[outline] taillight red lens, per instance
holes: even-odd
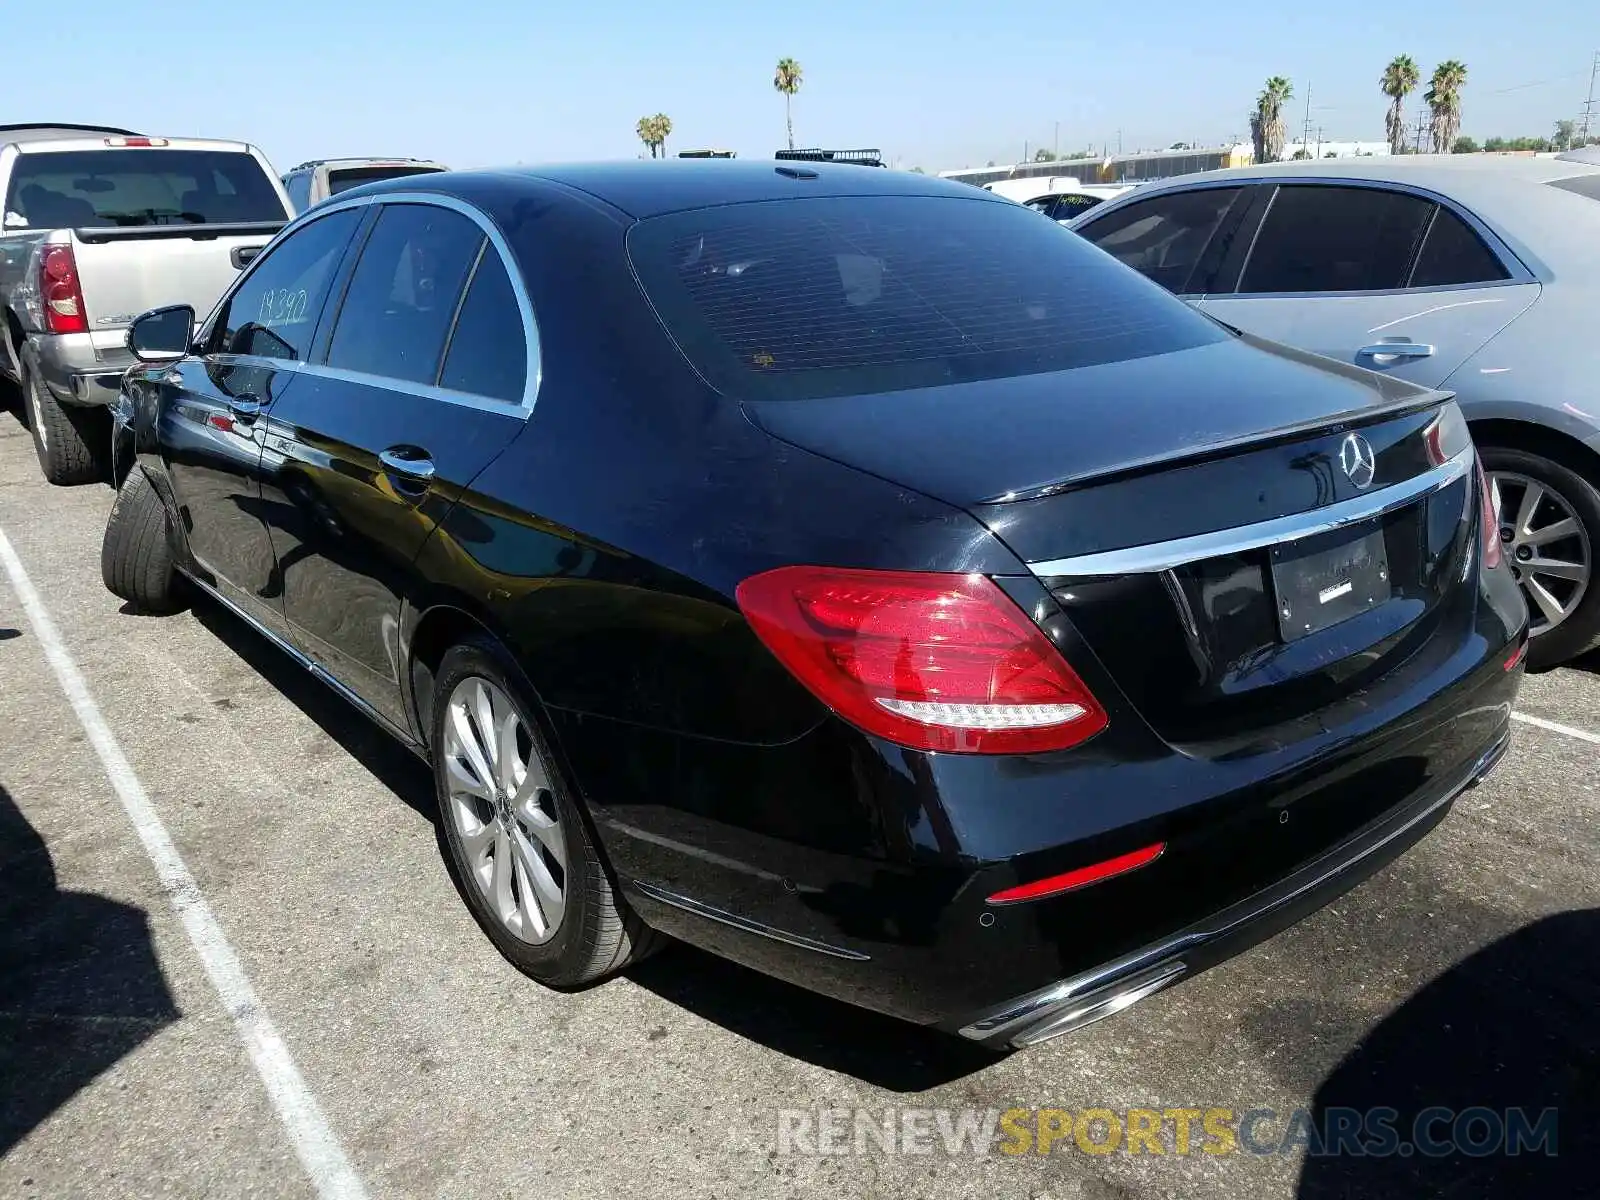
[[[1480,500],[1480,526],[1483,568],[1492,569],[1499,567],[1502,561],[1502,547],[1499,532],[1499,519],[1490,482],[1484,471],[1480,455],[1477,461],[1477,477]]]
[[[776,569],[747,579],[737,587],[737,602],[756,634],[793,675],[832,709],[862,729],[902,745],[927,750],[979,753],[1035,753],[1078,745],[1105,727],[1107,714],[1042,631],[988,578],[978,575],[853,570],[797,566]]]
[[[43,248],[40,256],[39,287],[44,309],[44,319],[47,332],[59,334],[88,332],[88,325],[72,247],[68,245],[51,245]]]

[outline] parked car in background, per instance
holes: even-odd
[[[102,565],[108,588],[148,611],[181,605],[186,585],[223,603],[431,764],[447,850],[469,908],[506,958],[545,984],[575,986],[619,968],[663,931],[810,988],[995,1046],[1025,1046],[1109,1014],[1261,939],[1336,895],[1423,836],[1504,753],[1525,644],[1526,609],[1505,564],[1464,420],[1445,394],[1230,332],[1032,213],[961,184],[840,164],[667,161],[436,175],[378,184],[311,209],[271,244],[198,331],[188,307],[141,316],[122,409],[138,453],[106,526]]]
[[[1402,379],[1455,392],[1490,471],[1504,551],[1528,598],[1533,620],[1532,666],[1552,667],[1600,644],[1600,378],[1594,349],[1600,302],[1600,166],[1562,159],[1485,156],[1408,156],[1280,164],[1207,173],[1156,184],[1089,212],[1072,226],[1084,237],[1224,323]]]
[[[1079,189],[1061,191],[1037,196],[1023,202],[1027,206],[1063,224],[1067,224],[1108,200],[1130,189],[1113,186],[1086,186]]]
[[[105,415],[124,369],[135,361],[125,344],[126,329],[137,313],[158,305],[182,303],[207,312],[241,269],[289,219],[288,204],[269,163],[258,150],[241,142],[147,137],[114,128],[58,125],[0,127],[0,372],[19,384],[42,472],[52,483],[78,483],[108,476],[109,424]]]
[[[412,158],[367,158],[355,157],[309,161],[296,166],[283,176],[282,182],[296,213],[302,212],[325,199],[366,183],[446,171],[447,167],[440,163]]]
[[[1083,215],[1091,208],[1130,191],[1133,185],[1082,183],[1074,176],[1055,176],[1003,180],[981,185],[984,190],[1025,205],[1063,224]]]

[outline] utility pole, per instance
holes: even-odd
[[[1588,93],[1581,115],[1580,145],[1587,145],[1590,133],[1591,119],[1596,116],[1595,86],[1597,73],[1600,73],[1600,50],[1594,56]]]
[[[1059,158],[1059,120],[1054,125],[1054,134],[1052,150],[1053,157]]]
[[[1123,142],[1121,129],[1119,129],[1117,133],[1118,141],[1118,153],[1120,156],[1123,152]]]
[[[1308,83],[1306,94],[1306,102],[1301,147],[1308,150],[1310,141],[1311,121],[1310,117],[1312,90]]]
[[[1422,151],[1423,134],[1426,121],[1426,109],[1419,106],[1417,121],[1415,144],[1415,152],[1421,155]]]

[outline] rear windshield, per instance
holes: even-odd
[[[801,399],[871,393],[1051,371],[1165,353],[1225,338],[1217,326],[1087,242],[1016,204],[942,197],[869,196],[746,203],[665,215],[640,222],[628,234],[629,256],[649,298],[690,362],[720,392],[741,399]]]
[[[377,181],[437,172],[438,168],[410,166],[371,166],[330,171],[328,175],[328,191],[331,196],[366,183]]]
[[[17,157],[5,203],[5,226],[17,227],[16,216],[35,228],[201,224],[283,220],[288,214],[270,178],[253,156],[242,152],[159,149],[112,149],[22,154]]]
[[[1550,181],[1549,185],[1593,199],[1600,200],[1600,172]]]

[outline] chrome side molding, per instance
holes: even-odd
[[[834,957],[855,961],[870,961],[869,955],[782,930],[723,910],[645,882],[635,879],[627,881],[627,885],[648,897],[664,904],[745,932],[756,934],[782,943]]]
[[[1444,488],[1467,476],[1473,469],[1475,450],[1470,446],[1441,465],[1401,483],[1308,512],[1217,531],[1139,546],[1029,563],[1030,572],[1041,578],[1110,576],[1161,572],[1197,561],[1304,539],[1377,518]]]

